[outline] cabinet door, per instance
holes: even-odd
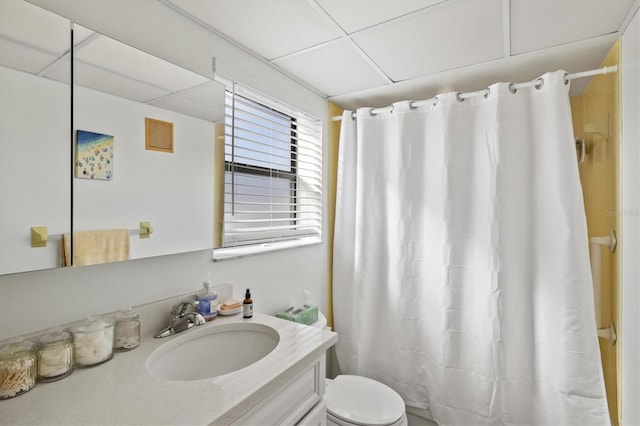
[[[325,355],[323,355],[291,379],[282,384],[264,399],[233,423],[235,425],[255,425],[259,424],[280,425],[296,425],[321,401],[324,393],[325,377]]]

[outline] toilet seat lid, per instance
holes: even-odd
[[[374,425],[379,426],[392,424],[399,420],[404,414],[405,408],[404,401],[393,389],[377,381],[360,376],[348,375],[338,375],[327,388],[325,396],[328,412],[334,416],[348,422],[363,425]]]

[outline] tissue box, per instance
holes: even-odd
[[[318,317],[318,307],[314,305],[309,305],[305,304],[302,308],[297,308],[291,307],[287,309],[281,311],[276,314],[276,317],[291,321],[298,323],[309,325],[317,321]]]

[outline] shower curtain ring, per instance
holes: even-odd
[[[490,88],[488,86],[485,91],[484,97],[486,100],[489,96],[491,92]]]
[[[374,111],[374,108],[371,108],[369,112],[370,116],[374,116],[378,114]]]
[[[457,101],[460,102],[464,102],[465,98],[461,96],[463,95],[462,94],[461,92],[457,92],[456,97]]]
[[[517,92],[517,88],[516,88],[514,83],[509,83],[509,84],[508,88],[511,93],[514,94]]]
[[[544,79],[541,77],[536,80],[535,88],[538,90],[539,90],[543,87],[544,83]]]
[[[414,101],[410,101],[409,104],[409,108],[412,110],[417,108],[417,106],[416,106]]]
[[[432,107],[436,107],[439,101],[438,97],[436,95],[433,99],[432,105],[434,106]]]
[[[570,80],[569,77],[569,75],[566,71],[564,74],[564,84],[567,85],[568,85]]]

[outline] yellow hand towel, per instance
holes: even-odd
[[[111,229],[109,230],[79,231],[73,232],[73,266],[79,266],[99,264],[129,259],[129,231],[126,229]],[[63,264],[66,266],[70,265],[71,242],[68,234],[63,235]]]

